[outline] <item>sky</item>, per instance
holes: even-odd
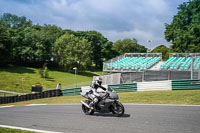
[[[138,41],[138,43],[143,45],[151,50],[160,45],[165,45],[169,47],[169,43],[165,40],[164,36],[165,28],[165,23],[169,24],[173,21],[173,16],[177,14],[178,10],[177,7],[184,2],[188,2],[190,0],[0,0],[0,16],[4,13],[10,13],[14,14],[18,16],[24,16],[29,19],[32,20],[33,24],[38,24],[42,25],[47,24],[55,25],[60,27],[63,29],[70,29],[76,31],[80,30],[85,31],[95,30],[99,32],[110,41],[114,42],[120,40],[127,38],[136,38]]]

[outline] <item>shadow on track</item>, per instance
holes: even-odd
[[[91,116],[95,116],[108,117],[116,117],[123,118],[127,118],[131,116],[130,114],[125,114],[119,117],[120,116],[116,116],[110,113],[96,113]]]

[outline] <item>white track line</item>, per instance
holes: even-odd
[[[0,125],[0,127],[8,128],[12,129],[16,129],[23,130],[36,132],[45,133],[61,133],[63,132],[58,132],[50,131],[40,130],[27,128],[12,126],[4,125]]]
[[[13,107],[24,106],[22,107],[27,106],[38,106],[49,105],[47,104],[25,104],[23,105],[14,105],[4,106],[0,106],[0,108],[4,108]]]
[[[15,105],[12,105],[8,106],[0,106],[0,108],[6,108],[13,107]]]
[[[38,106],[47,105],[49,104],[29,104],[27,105],[25,106]]]

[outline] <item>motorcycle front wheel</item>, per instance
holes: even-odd
[[[124,107],[120,102],[116,101],[113,106],[112,111],[112,112],[115,116],[119,116],[119,117],[123,115],[125,110]]]
[[[87,115],[93,115],[94,114],[94,110],[92,110],[88,108],[84,105],[82,103],[82,108],[83,112]],[[91,101],[87,100],[83,102],[87,103],[89,105],[91,103],[89,102]]]

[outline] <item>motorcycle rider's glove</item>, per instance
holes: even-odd
[[[107,93],[106,91],[106,96],[104,97],[108,97],[109,95],[108,91]]]

